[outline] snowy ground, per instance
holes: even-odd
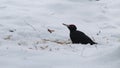
[[[120,16],[120,1],[118,0],[0,0],[0,68],[120,68],[120,24],[119,20]],[[69,31],[66,27],[62,25],[62,23],[71,24],[75,24],[78,28],[78,30],[81,30],[97,42],[98,44],[92,46],[88,44],[89,45],[75,44],[71,44],[71,42],[69,38]],[[50,33],[46,30],[49,29],[55,30],[55,32],[51,33]]]

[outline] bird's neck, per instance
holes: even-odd
[[[77,30],[75,30],[70,30],[70,32],[73,32]]]

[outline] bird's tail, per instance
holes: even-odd
[[[91,44],[92,45],[97,44],[99,43],[93,42],[89,44]]]

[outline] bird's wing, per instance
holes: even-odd
[[[80,38],[84,40],[87,40],[92,41],[91,38],[84,33],[80,31],[77,31],[77,33],[78,33]]]

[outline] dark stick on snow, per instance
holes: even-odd
[[[48,32],[52,33],[52,32],[56,31],[54,30],[48,29]]]

